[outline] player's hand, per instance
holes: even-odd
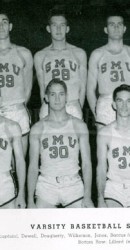
[[[15,202],[15,208],[19,209],[23,209],[26,208],[26,205],[24,196],[18,195]]]
[[[35,203],[33,202],[35,201],[31,201],[31,203],[29,200],[28,204],[27,208],[28,208],[32,209],[37,208]]]
[[[98,208],[106,208],[107,207],[106,203],[103,198],[98,198]]]
[[[85,208],[93,208],[94,206],[94,205],[91,199],[87,197],[88,198],[84,197],[82,201],[82,207]]]

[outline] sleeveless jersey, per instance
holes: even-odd
[[[12,149],[11,142],[9,138],[9,133],[5,123],[1,123],[3,124],[0,124],[0,172],[6,172],[10,170],[11,169],[11,165]]]
[[[44,130],[41,137],[40,141],[41,155],[41,166],[40,170],[43,175],[57,176],[70,175],[77,174],[79,170],[78,160],[79,154],[79,149],[78,136],[77,136],[73,126],[73,122],[71,117],[70,117],[66,125],[60,128],[55,128],[49,125],[48,121],[44,121]]]
[[[57,78],[64,81],[66,83],[68,91],[68,102],[74,101],[79,99],[80,85],[80,69],[79,71],[80,66],[78,60],[75,55],[75,46],[74,48],[72,47],[73,48],[68,48],[60,51],[54,50],[50,49],[52,48],[47,48],[46,51],[46,55],[42,63],[42,67],[44,71],[44,74],[45,78],[44,80],[45,84],[45,88],[47,85],[52,79]]]
[[[12,104],[21,103],[25,101],[24,87],[23,76],[23,69],[25,65],[24,59],[23,58],[18,50],[16,45],[14,45],[7,53],[3,55],[0,52],[0,105],[2,106]]]
[[[109,166],[107,176],[111,180],[119,182],[124,183],[125,181],[130,182],[130,134],[125,136],[120,134],[113,126],[111,129],[111,138],[110,147],[108,153],[108,162]]]
[[[128,51],[128,46],[126,46],[124,45],[122,50],[121,52],[117,54],[113,54],[109,52],[106,48],[106,46],[103,47],[103,54],[100,59],[98,65],[98,81],[99,93],[102,94],[112,94],[114,89],[122,84],[126,84],[130,85],[130,55]]]

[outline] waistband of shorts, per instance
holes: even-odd
[[[73,175],[69,175],[57,176],[51,176],[45,175],[41,173],[40,175],[50,182],[54,182],[58,184],[59,182],[59,184],[62,183],[75,180],[77,179],[81,179],[80,175],[77,173]]]
[[[112,99],[113,98],[112,94],[100,94],[98,99]]]
[[[76,104],[78,103],[79,105],[79,99],[75,100],[71,100],[66,103],[67,106],[71,105]]]
[[[25,104],[23,103],[16,103],[18,104],[6,105],[0,107],[0,112],[16,111],[21,110],[25,108]]]

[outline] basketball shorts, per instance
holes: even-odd
[[[11,106],[4,108],[0,109],[0,115],[5,117],[16,122],[20,125],[22,131],[22,135],[23,135],[29,132],[30,130],[30,124],[31,122],[28,110],[27,109],[23,104],[23,107],[22,108],[16,105],[11,105]]]
[[[78,199],[83,198],[84,194],[84,188],[83,183],[80,176],[77,174],[78,175],[70,176],[58,176],[56,177],[46,176],[39,175],[37,184],[36,189],[36,197],[39,197],[40,199],[45,201],[52,205],[57,206],[59,205],[66,206],[71,203],[72,203]],[[81,199],[81,203],[82,203],[82,199]]]
[[[79,101],[72,101],[74,102],[67,103],[66,106],[66,112],[77,118],[82,119],[83,116],[82,111],[80,106]],[[44,102],[41,107],[39,116],[40,118],[41,119],[48,115],[48,104],[47,104]]]
[[[13,178],[11,174],[9,173],[11,172],[4,172],[6,173],[2,172],[4,173],[0,173],[0,207],[3,208],[1,207],[7,204],[16,198],[17,194],[15,186],[15,183]]]
[[[110,199],[114,200],[119,203],[122,207],[130,207],[130,182],[128,183],[122,183],[116,182],[109,180],[108,181],[107,179],[106,184],[104,195],[105,200],[106,199]]]
[[[116,118],[116,113],[113,108],[112,105],[112,97],[110,96],[106,97],[99,97],[97,102],[96,111],[96,123],[102,124],[103,125],[107,125],[114,121]]]

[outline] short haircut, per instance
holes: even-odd
[[[115,102],[117,94],[118,93],[122,91],[125,91],[130,92],[130,86],[125,84],[123,84],[121,85],[114,90],[113,95],[113,99]]]
[[[52,79],[48,84],[46,88],[45,93],[47,96],[49,93],[49,89],[50,91],[51,86],[56,85],[61,85],[64,89],[65,93],[67,93],[67,87],[64,81],[63,81],[59,79],[55,78],[56,79]]]
[[[62,6],[56,6],[49,11],[48,20],[49,25],[50,25],[51,19],[53,16],[63,16],[65,18],[67,26],[68,24],[68,19],[65,8]]]
[[[11,19],[9,14],[8,14],[4,11],[0,11],[0,15],[5,15],[7,18],[10,24],[10,19]]]
[[[105,16],[106,22],[105,26],[109,25],[108,24],[108,19],[111,17],[116,17],[114,16],[121,17],[123,20],[123,25],[125,21],[125,13],[123,12],[126,12],[122,9],[121,11],[121,8],[117,7],[113,7],[112,9],[112,7],[108,9]]]

